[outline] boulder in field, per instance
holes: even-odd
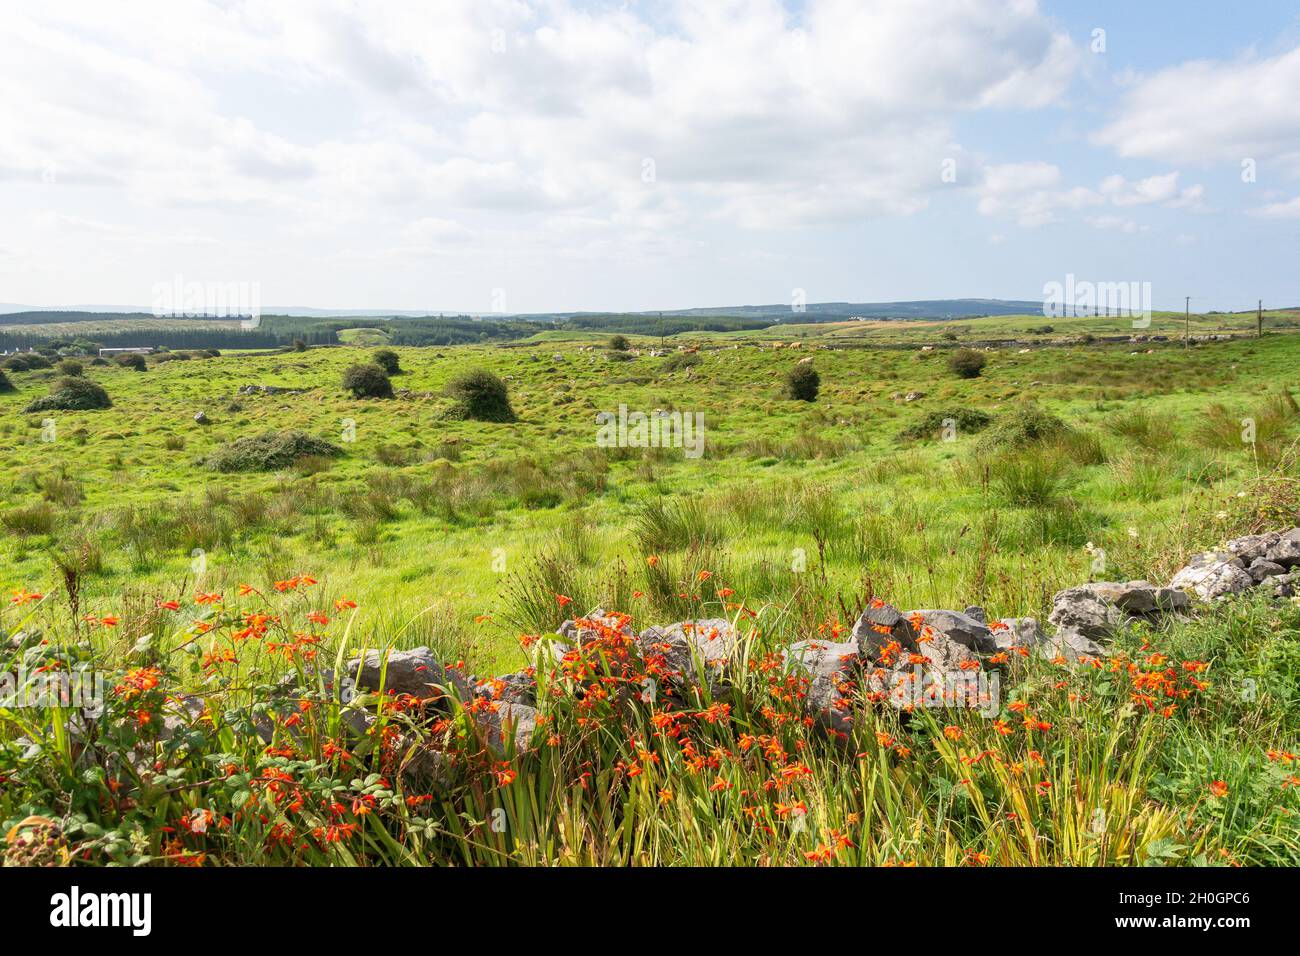
[[[1080,587],[1113,604],[1128,614],[1145,617],[1186,610],[1191,604],[1186,593],[1173,588],[1157,587],[1144,580],[1126,582],[1091,582]]]
[[[655,671],[678,683],[688,686],[696,686],[698,682],[697,661],[710,688],[719,688],[721,675],[737,651],[740,637],[729,620],[718,618],[681,621],[663,628],[651,627],[642,632],[638,639],[642,657],[649,663],[653,662]]]
[[[895,607],[874,598],[863,611],[855,623],[851,636],[857,644],[862,655],[870,660],[879,660],[882,651],[892,643],[896,643],[905,651],[917,651],[916,633],[909,621]]]
[[[445,697],[444,689],[453,693],[463,700],[469,699],[471,691],[468,681],[458,671],[444,668],[437,661],[428,647],[421,647],[410,650],[393,650],[384,655],[377,651],[369,651],[364,659],[354,658],[347,663],[346,669],[349,676],[360,690],[378,692],[382,681],[385,692],[406,694],[423,699]]]
[[[814,640],[795,643],[788,648],[788,655],[795,671],[806,675],[810,680],[805,699],[805,706],[809,714],[826,728],[839,733],[848,733],[853,727],[852,695],[859,650],[856,642],[834,643]]]
[[[488,747],[496,754],[503,755],[510,751],[512,743],[514,752],[523,752],[530,748],[533,734],[537,727],[537,709],[527,704],[504,701],[485,701],[482,706],[476,706],[471,711],[473,720]]]
[[[950,640],[972,651],[979,653],[993,653],[998,649],[990,629],[984,622],[966,613],[939,609],[923,609],[910,612],[906,617],[914,623],[917,615],[922,618],[921,635],[923,639],[927,627],[946,636]]]
[[[1086,586],[1065,589],[1054,595],[1052,612],[1049,616],[1049,623],[1061,630],[1076,632],[1092,640],[1109,638],[1124,624],[1125,616],[1118,606]]]
[[[1280,576],[1286,574],[1286,567],[1262,557],[1253,560],[1246,571],[1257,584],[1262,582],[1267,578]]]
[[[1072,663],[1086,657],[1098,658],[1106,656],[1106,651],[1103,647],[1083,633],[1069,628],[1059,630],[1037,647],[1041,656],[1050,660],[1061,658]]]
[[[1254,586],[1255,582],[1246,571],[1242,560],[1230,552],[1206,552],[1195,556],[1172,578],[1170,588],[1189,590],[1202,599],[1208,601],[1243,592]]]
[[[999,652],[1022,648],[1032,649],[1045,641],[1047,637],[1037,619],[1030,617],[1022,618],[1007,618],[993,624],[992,630],[994,641]]]
[[[1281,534],[1278,540],[1266,550],[1264,557],[1273,562],[1288,568],[1295,567],[1300,564],[1300,528],[1294,528]]]

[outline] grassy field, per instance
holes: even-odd
[[[6,629],[38,627],[125,669],[143,657],[191,690],[215,678],[207,663],[174,652],[195,645],[195,622],[233,633],[265,593],[286,630],[310,610],[356,605],[327,627],[323,646],[330,659],[361,647],[425,645],[480,676],[535,664],[532,636],[599,605],[631,614],[638,628],[710,613],[762,621],[755,663],[784,643],[842,628],[873,594],[903,608],[985,606],[992,617],[1047,614],[1054,590],[1092,578],[1165,580],[1187,554],[1247,530],[1300,524],[1296,498],[1300,337],[1285,334],[1215,343],[1070,344],[990,350],[982,376],[962,379],[948,369],[951,323],[907,322],[675,337],[669,345],[700,345],[697,364],[645,354],[659,339],[630,337],[638,355],[612,359],[602,336],[552,335],[508,345],[401,349],[394,399],[354,400],[339,387],[344,368],[371,355],[360,346],[167,362],[137,372],[113,366],[84,369],[113,399],[105,411],[24,413],[57,376],[46,371],[8,373],[17,390],[0,394],[0,582],[43,598],[7,611]],[[1008,755],[1006,766],[1045,761],[1025,778],[992,764],[972,775],[967,757],[1006,746],[987,720],[964,714],[947,736],[885,716],[849,762],[780,710],[791,701],[757,666],[730,704],[734,726],[701,718],[688,751],[656,749],[661,725],[646,725],[633,747],[610,728],[590,731],[581,703],[562,695],[554,713],[555,739],[583,739],[609,762],[574,770],[581,748],[567,746],[422,812],[385,779],[358,783],[326,749],[336,723],[278,757],[215,721],[210,744],[177,755],[173,797],[158,779],[144,781],[129,834],[105,837],[115,813],[103,795],[69,794],[67,777],[83,771],[66,745],[67,766],[5,770],[24,784],[0,799],[0,819],[39,815],[96,822],[70,837],[111,858],[291,862],[885,862],[964,863],[1300,862],[1293,789],[1264,749],[1296,750],[1296,612],[1247,603],[1214,622],[1188,624],[1160,638],[1162,654],[1257,674],[1266,693],[1244,704],[1225,691],[1166,721],[1126,704],[1127,671],[1067,672],[1038,661],[1011,675],[1017,691],[1058,734]],[[240,841],[163,843],[149,829],[206,807],[227,818],[256,787],[246,779],[221,797],[194,781],[218,751],[253,776],[271,764],[377,797],[401,822],[361,824],[365,845],[316,840],[268,848],[269,823],[235,825]],[[703,414],[705,452],[599,446],[596,414],[619,409]],[[209,455],[238,437],[294,428],[340,445],[341,457],[310,457],[280,471],[221,474],[204,465]],[[785,838],[782,811],[758,821],[743,794],[760,791],[773,767],[747,759],[740,735],[766,740],[806,771],[808,840]],[[445,386],[472,367],[505,379],[518,421],[492,424],[456,417]],[[302,658],[247,652],[220,679],[233,696],[302,665]],[[811,359],[822,384],[815,403],[784,398],[783,377],[800,359]],[[961,324],[960,340],[1022,333],[1034,320],[1003,317]],[[1106,319],[1053,321],[1054,336],[1114,332]],[[494,808],[506,810],[511,840],[481,827]],[[1120,659],[1144,662],[1153,638],[1136,636]],[[897,760],[901,738],[925,738],[923,757]],[[1206,780],[1226,781],[1231,797],[1203,799]],[[736,758],[690,768],[712,746]],[[1098,805],[1118,821],[1085,832]],[[243,385],[275,385],[290,392],[239,394]],[[1193,331],[1222,331],[1218,316],[1205,316]],[[1025,440],[1025,425],[1049,425],[1049,436]],[[273,582],[315,581],[274,595]],[[1147,334],[1175,334],[1164,315]],[[194,595],[222,595],[216,611]],[[797,799],[777,786],[777,807]]]

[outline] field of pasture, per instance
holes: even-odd
[[[834,333],[793,341],[766,334],[676,336],[667,342],[634,336],[619,350],[600,335],[501,345],[398,349],[392,398],[355,399],[340,386],[346,370],[374,355],[359,345],[149,361],[145,370],[87,363],[77,376],[103,386],[113,406],[89,411],[24,410],[60,382],[58,370],[11,371],[0,399],[0,580],[12,596],[2,624],[16,651],[58,669],[78,660],[116,675],[103,743],[92,742],[66,709],[0,711],[0,820],[10,829],[10,855],[118,863],[702,863],[1297,864],[1295,751],[1300,674],[1295,604],[1243,599],[1207,617],[1118,639],[1104,669],[1043,660],[1007,663],[1003,716],[880,713],[858,728],[846,753],[800,717],[805,689],[779,648],[839,635],[875,597],[903,609],[983,607],[989,619],[1049,615],[1054,591],[1089,580],[1167,580],[1189,555],[1240,533],[1299,525],[1300,336],[1206,342],[1066,343],[984,350],[982,373],[963,378],[951,366],[957,343],[918,326],[900,348],[842,347]],[[425,647],[449,669],[435,683],[513,671],[543,679],[551,634],[601,607],[636,629],[707,616],[750,626],[730,692],[700,687],[673,709],[613,720],[627,700],[606,690],[646,678],[628,665],[620,625],[591,622],[593,638],[563,663],[533,738],[501,751],[472,743],[487,696],[431,719],[418,698],[380,699],[359,738],[347,737],[352,705],[316,668],[368,651]],[[601,441],[598,413],[702,415],[703,454]],[[515,421],[465,418],[447,386],[469,370],[487,370],[506,383]],[[258,469],[232,441],[294,431],[334,446]],[[788,373],[812,366],[821,383],[814,401],[786,395]],[[268,703],[290,681],[303,697],[286,711]],[[1144,708],[1153,674],[1170,701]]]
[[[0,576],[13,587],[42,588],[61,579],[60,561],[77,570],[80,604],[93,609],[307,572],[364,604],[363,625],[398,627],[421,615],[485,666],[509,663],[517,632],[555,625],[566,615],[532,594],[544,585],[589,606],[621,602],[639,589],[648,613],[673,614],[681,602],[645,577],[651,553],[682,569],[726,569],[731,584],[780,604],[815,592],[827,599],[860,594],[866,584],[911,606],[982,602],[999,614],[1043,612],[1054,589],[1087,577],[1100,549],[1113,577],[1162,576],[1186,553],[1255,520],[1240,494],[1285,459],[1297,431],[1288,389],[1296,386],[1300,338],[1278,336],[1204,345],[1098,345],[990,351],[983,375],[965,380],[947,371],[945,350],[779,349],[749,336],[726,345],[706,341],[694,365],[645,354],[658,340],[633,341],[643,354],[612,361],[602,339],[538,345],[402,349],[394,399],[354,400],[339,388],[343,370],[370,353],[349,347],[166,362],[141,373],[111,366],[84,370],[110,393],[112,409],[24,414],[21,409],[51,385],[52,370],[9,374],[17,390],[0,396],[0,438],[5,460]],[[238,437],[292,428],[339,444],[345,454],[264,472],[222,474],[202,464],[217,447]],[[598,447],[596,414],[620,407],[647,413],[660,409],[704,416],[704,454],[690,458],[679,448]],[[506,380],[518,421],[504,424],[455,419],[444,386],[467,368],[485,368]],[[990,447],[967,413],[1012,417],[1028,401],[1069,427],[1047,444]],[[781,392],[784,373],[807,358],[822,378],[816,402],[790,401]],[[274,385],[289,393],[240,395],[245,385]],[[1255,444],[1242,442],[1242,418],[1256,421]]]

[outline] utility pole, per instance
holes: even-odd
[[[1257,338],[1262,338],[1263,331],[1262,306],[1262,299],[1258,300],[1257,313]]]
[[[1190,350],[1190,295],[1185,298],[1185,350]]]

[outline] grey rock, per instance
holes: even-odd
[[[854,679],[854,668],[860,656],[857,642],[832,643],[820,641],[805,641],[791,645],[787,650],[794,670],[807,674],[810,680],[805,700],[806,709],[819,723],[833,731],[847,734],[852,728],[851,683]]]
[[[469,698],[471,689],[465,677],[457,671],[445,669],[437,661],[427,646],[409,650],[388,652],[386,659],[377,651],[368,652],[364,660],[354,658],[346,664],[346,672],[361,690],[378,691],[382,675],[385,692],[410,695],[420,698],[439,698],[445,693],[437,688],[445,688],[464,700]]]
[[[698,682],[697,660],[710,687],[719,687],[722,674],[738,648],[739,636],[729,620],[718,618],[678,622],[663,628],[651,627],[641,633],[638,642],[643,658],[662,656],[663,669],[675,682],[694,687]]]
[[[1210,601],[1232,594],[1244,592],[1255,585],[1254,579],[1245,571],[1241,560],[1227,552],[1209,552],[1195,557],[1176,574],[1169,584],[1172,588],[1189,590],[1204,600]]]
[[[1241,560],[1247,565],[1258,558],[1264,557],[1268,549],[1276,543],[1281,536],[1277,531],[1268,533],[1247,535],[1230,540],[1226,543],[1225,550],[1229,552]]]
[[[528,704],[500,701],[473,713],[473,719],[486,744],[495,754],[504,755],[512,745],[515,752],[523,752],[530,748],[532,736],[537,726],[537,710]]]
[[[537,686],[534,677],[526,672],[516,672],[493,678],[488,678],[477,682],[474,689],[476,695],[488,699],[527,704],[535,707]]]
[[[194,415],[194,423],[201,425],[206,425],[210,423],[210,420],[204,411],[200,411]]]
[[[1288,568],[1300,565],[1300,528],[1295,528],[1280,535],[1279,540],[1267,549],[1265,557],[1269,560]]]
[[[970,650],[980,653],[993,653],[998,649],[991,631],[984,622],[962,612],[938,609],[920,609],[907,615],[909,620],[915,615],[919,614],[923,620],[920,637],[925,637],[925,628],[928,627],[944,635],[950,640]]]
[[[1067,628],[1058,631],[1038,647],[1039,654],[1046,659],[1053,660],[1059,657],[1075,663],[1084,657],[1104,658],[1107,652],[1103,647],[1079,631]]]
[[[1049,617],[1049,623],[1060,630],[1073,631],[1093,640],[1108,638],[1124,624],[1125,616],[1117,606],[1085,585],[1061,590],[1053,597],[1053,609]]]
[[[916,633],[909,621],[893,606],[882,603],[878,606],[869,604],[856,621],[851,634],[862,655],[872,660],[878,660],[882,649],[894,640],[907,651],[917,651]]]
[[[1292,572],[1287,574],[1265,579],[1260,586],[1267,594],[1275,598],[1290,598],[1300,594],[1300,572]]]
[[[569,641],[579,645],[600,638],[600,633],[596,628],[585,625],[580,626],[578,621],[591,622],[598,622],[606,627],[618,630],[630,638],[635,635],[625,620],[601,608],[597,608],[580,619],[569,619],[563,622],[558,629],[558,633]]]
[[[987,616],[984,608],[979,606],[968,606],[963,613],[983,624],[988,624]]]
[[[1282,575],[1286,573],[1286,568],[1281,565],[1266,558],[1256,558],[1246,570],[1253,580],[1258,584],[1268,578]]]
[[[1001,621],[1007,627],[992,630],[994,641],[999,652],[1022,648],[1032,648],[1044,642],[1048,638],[1036,618],[1029,617],[1023,618],[1008,618]]]
[[[1163,613],[1186,610],[1190,605],[1190,600],[1184,592],[1171,588],[1155,586],[1144,580],[1125,582],[1091,582],[1080,587],[1113,604],[1129,614],[1147,617]]]

